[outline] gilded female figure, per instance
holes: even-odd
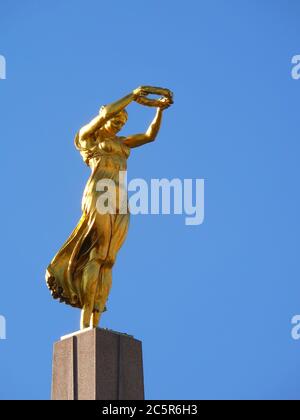
[[[92,171],[84,192],[82,202],[82,216],[77,226],[61,249],[53,259],[47,270],[46,277],[47,284],[54,298],[73,306],[82,309],[81,316],[81,330],[91,326],[96,327],[99,323],[101,314],[106,310],[106,303],[112,284],[112,268],[116,260],[116,256],[126,237],[129,221],[129,212],[120,212],[117,205],[114,215],[109,213],[103,214],[97,211],[97,200],[101,192],[97,191],[97,183],[104,179],[109,179],[115,182],[117,195],[116,203],[119,203],[118,197],[121,193],[122,186],[119,180],[119,171],[126,171],[127,159],[132,148],[138,147],[155,140],[161,124],[163,111],[173,103],[172,92],[166,89],[144,86],[136,89],[131,93],[123,98],[111,104],[101,107],[99,114],[88,124],[81,128],[75,137],[75,145]],[[156,116],[146,132],[125,137],[118,136],[119,132],[128,120],[126,108],[133,100],[143,105],[157,106]],[[164,95],[158,100],[146,98],[150,94]]]

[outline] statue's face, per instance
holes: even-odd
[[[114,134],[116,134],[122,129],[126,122],[126,117],[123,113],[119,113],[121,114],[118,114],[114,117],[109,120],[105,125],[106,130],[111,133]]]

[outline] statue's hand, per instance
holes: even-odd
[[[164,97],[160,99],[159,98],[157,106],[162,110],[164,110],[170,107],[173,103],[173,99],[172,99],[168,97]]]
[[[168,99],[170,103],[170,105],[173,104],[173,93],[172,91],[168,89],[164,89],[165,91],[164,95],[166,99]]]
[[[148,87],[144,86],[137,87],[139,88],[134,89],[132,93],[134,97],[134,100],[138,99],[138,98],[147,96],[149,94],[149,90]]]

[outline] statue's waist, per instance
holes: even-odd
[[[100,155],[96,156],[93,156],[93,157],[89,159],[89,165],[93,171],[97,171],[102,169],[105,168],[110,168],[110,169],[115,171],[126,170],[127,168],[127,163],[126,159],[120,156],[112,155]]]

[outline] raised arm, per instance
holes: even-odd
[[[129,136],[124,139],[124,143],[131,148],[135,148],[154,141],[160,129],[162,120],[162,116],[164,109],[169,108],[170,104],[168,100],[163,99],[161,102],[161,106],[157,108],[156,114],[146,133],[137,134]]]
[[[131,102],[135,100],[139,97],[146,96],[148,93],[146,87],[139,87],[133,91],[133,92],[117,101],[107,105],[103,106],[100,110],[99,114],[89,123],[80,129],[79,136],[80,140],[84,140],[91,136],[92,134],[100,128],[105,125],[108,120],[128,106]]]

